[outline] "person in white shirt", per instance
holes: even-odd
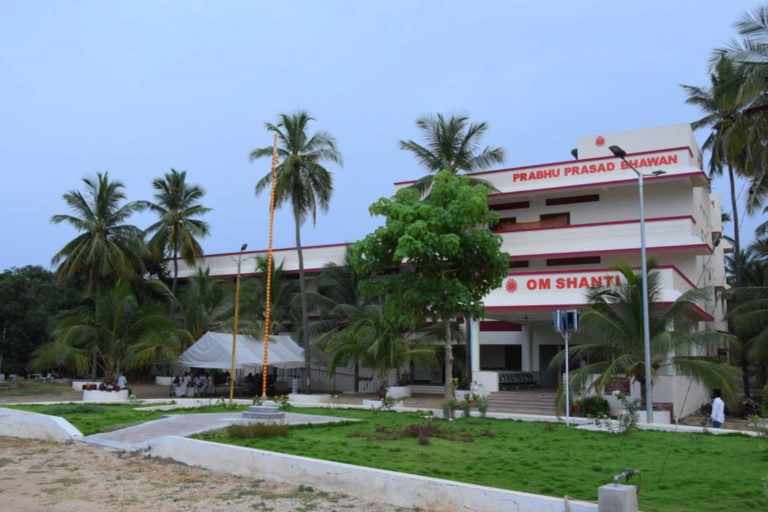
[[[712,403],[711,419],[713,428],[720,428],[724,422],[724,403],[721,397],[721,389],[714,389],[713,391],[714,399]]]
[[[117,385],[121,390],[124,389],[128,390],[129,397],[132,393],[130,389],[131,388],[127,388],[127,378],[122,374],[121,373],[117,380]]]

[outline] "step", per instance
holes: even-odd
[[[555,413],[555,407],[554,405],[556,393],[548,391],[501,391],[499,392],[494,392],[488,397],[489,405],[489,409],[497,411],[504,411],[551,415]]]
[[[248,410],[242,413],[242,418],[274,421],[284,420],[285,416],[285,413],[281,412],[277,406],[257,405],[255,406],[250,406]]]

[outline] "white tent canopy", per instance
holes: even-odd
[[[232,347],[233,337],[231,333],[221,333],[207,332],[178,358],[177,364],[197,368],[222,369],[230,369],[232,362]],[[303,349],[298,346],[290,337],[282,335],[270,336],[268,348],[268,367],[291,368],[303,367],[304,363]],[[235,360],[235,368],[252,367],[262,368],[263,364],[264,343],[249,335],[238,334],[236,339]]]

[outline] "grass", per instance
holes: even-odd
[[[227,427],[227,434],[233,438],[259,438],[275,436],[288,436],[289,428],[288,424],[272,423],[250,422],[246,424],[233,424]]]
[[[0,399],[7,397],[33,396],[40,395],[60,395],[71,391],[71,385],[67,384],[47,381],[22,380],[17,382],[13,382],[7,381],[0,385]]]
[[[417,437],[400,433],[426,423],[420,414],[326,409],[292,409],[293,411],[361,419],[362,422],[291,427],[288,436],[253,439],[233,439],[222,429],[194,437],[225,443],[495,487],[560,497],[567,495],[573,498],[596,501],[598,487],[612,481],[614,475],[625,469],[640,469],[643,479],[638,498],[643,512],[672,511],[768,510],[768,496],[763,480],[768,474],[768,452],[765,441],[740,435],[680,434],[636,430],[625,436],[576,430],[563,425],[474,418],[462,418],[450,423],[439,420],[441,435],[429,435],[429,444],[420,444]],[[630,483],[637,484],[636,476]]]
[[[245,411],[248,407],[242,406],[236,409],[229,409],[224,405],[179,409],[175,409],[171,411],[160,411],[138,410],[137,406],[145,405],[140,403],[122,404],[86,404],[71,403],[67,404],[43,405],[2,405],[4,407],[51,415],[60,416],[68,421],[85,435],[111,431],[116,429],[157,419],[172,414],[213,413]]]

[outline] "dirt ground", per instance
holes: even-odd
[[[160,511],[210,512],[261,511],[315,511],[320,512],[341,511],[400,511],[404,509],[373,503],[349,496],[321,492],[310,487],[248,479],[165,461],[147,458],[83,444],[59,444],[39,441],[0,437],[0,510],[19,512],[55,511],[60,512],[143,512],[147,510]]]

